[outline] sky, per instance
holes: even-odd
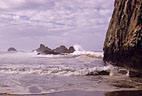
[[[32,50],[38,48],[41,43],[44,44],[50,48],[56,48],[56,47],[61,45],[65,45],[68,47],[72,45],[80,45],[86,50],[98,51],[102,51],[106,32],[110,21],[114,5],[114,0],[0,0],[0,50],[6,50],[10,47],[14,47],[19,50]]]

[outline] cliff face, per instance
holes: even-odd
[[[104,45],[104,61],[106,62],[110,62],[115,65],[117,66],[121,66],[126,67],[133,70],[133,69],[139,71],[142,69],[142,0],[115,0],[115,2],[114,6],[115,6],[111,20],[109,26],[106,36],[105,42]]]

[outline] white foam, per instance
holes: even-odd
[[[0,68],[0,72],[3,73],[9,73],[13,74],[11,73],[22,74],[36,74],[43,75],[48,74],[53,75],[68,76],[83,76],[93,72],[95,73],[96,71],[96,73],[104,70],[109,71],[111,67],[107,66],[101,67],[85,68],[81,69],[76,69],[76,70],[69,67],[61,66],[49,66],[49,68],[44,66],[30,67],[20,67],[16,66],[18,67],[14,66],[16,67],[12,66],[14,67]]]
[[[75,50],[76,51],[70,54],[75,55],[90,55],[96,57],[103,57],[103,52],[99,52],[87,51],[83,49],[80,45],[75,45],[73,46]]]
[[[78,70],[74,72],[69,72],[65,74],[63,75],[65,76],[67,76],[76,75],[74,76],[79,75],[86,75],[93,72],[96,73],[102,71],[108,71],[109,73],[110,67],[109,66],[105,66],[103,67],[96,67],[90,68],[86,68],[79,70]]]
[[[77,44],[73,46],[76,51],[84,51],[84,49],[79,45]]]
[[[74,75],[84,75],[89,73],[90,72],[95,71],[102,70],[106,67],[100,67],[88,68],[80,69],[80,67],[73,67],[76,66],[74,62],[73,62],[72,66],[68,67],[65,65],[61,66],[61,64],[59,64],[59,66],[53,64],[53,66],[47,65],[49,64],[48,59],[44,59],[45,61],[43,61],[44,64],[40,66],[37,66],[36,63],[38,62],[42,64],[42,59],[39,58],[42,57],[48,58],[57,57],[69,57],[74,58],[76,55],[89,54],[97,56],[101,56],[103,54],[100,52],[98,52],[84,51],[83,48],[82,48],[78,46],[78,49],[77,47],[75,48],[79,51],[75,51],[74,53],[66,55],[37,55],[37,52],[22,52],[8,53],[0,54],[0,60],[3,65],[0,68],[0,72],[6,73],[10,73],[27,74],[46,74],[63,75],[67,75],[65,76]],[[38,59],[32,57],[39,57]],[[47,60],[47,64],[44,62]],[[51,61],[51,65],[52,65],[52,59]],[[82,65],[79,66],[83,66],[83,63]],[[62,60],[67,60],[65,59],[64,59]],[[78,62],[76,61],[75,61],[76,63]],[[60,59],[59,61],[61,62]],[[50,62],[50,59],[49,60]]]
[[[72,56],[76,55],[74,56],[79,55],[88,55],[96,57],[101,57],[102,59],[103,55],[103,52],[96,52],[90,51],[86,51],[79,45],[75,45],[73,46],[75,50],[76,51],[70,54],[62,55],[58,54],[60,55],[55,55],[51,54],[45,55],[44,54],[36,55],[38,52],[35,51],[31,53],[30,52],[31,56],[40,57],[46,58],[59,57],[68,57]]]
[[[86,51],[76,51],[70,54],[75,55],[84,55],[88,56],[93,57],[103,58],[103,52],[98,52]]]
[[[36,53],[32,52],[11,52],[13,53],[9,52],[7,52],[3,54],[0,54],[0,57],[31,57],[36,56]]]
[[[41,54],[36,56],[36,57],[40,57],[47,58],[45,57],[49,58],[48,57],[50,58],[55,57],[62,57],[62,55],[54,55],[52,54],[48,55],[44,55]]]

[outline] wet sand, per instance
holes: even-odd
[[[69,91],[66,91],[53,93],[47,94],[31,94],[33,95],[27,94],[28,95],[24,94],[17,94],[19,95],[15,94],[12,95],[8,94],[10,95],[5,94],[1,94],[0,96],[105,96],[105,93],[103,92],[87,91],[73,90]]]
[[[46,96],[105,96],[104,93],[105,92],[101,92],[89,91],[83,91],[75,90],[71,90],[73,91],[68,91],[56,93],[54,93]]]
[[[25,53],[24,58],[22,53],[19,57],[19,55],[14,57],[14,56],[8,57],[10,56],[0,56],[0,96],[142,96],[142,91],[129,91],[132,90],[142,90],[142,78],[130,78],[125,74],[117,74],[117,72],[113,72],[114,74],[113,76],[105,75],[86,75],[86,73],[91,72],[96,72],[99,70],[104,70],[104,64],[102,59],[91,58],[79,56],[80,57],[66,58],[61,57],[59,58],[37,58],[30,56],[26,54]]]
[[[88,91],[73,90],[69,91],[66,91],[53,93],[47,94],[31,94],[33,95],[29,94],[16,94],[11,95],[9,94],[10,95],[7,94],[2,93],[4,94],[0,94],[0,96],[142,96],[142,90],[135,90],[131,91],[133,90],[129,91],[121,91],[107,92],[102,92]]]

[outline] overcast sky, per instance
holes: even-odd
[[[68,46],[72,45],[77,44],[81,45],[85,50],[89,50],[98,51],[102,50],[103,44],[105,37],[105,36],[112,13],[113,10],[114,0],[0,0],[0,50],[6,50],[10,47],[14,47],[20,50],[30,50],[34,49],[38,47],[41,42],[51,48],[54,48],[60,45],[64,45]]]

